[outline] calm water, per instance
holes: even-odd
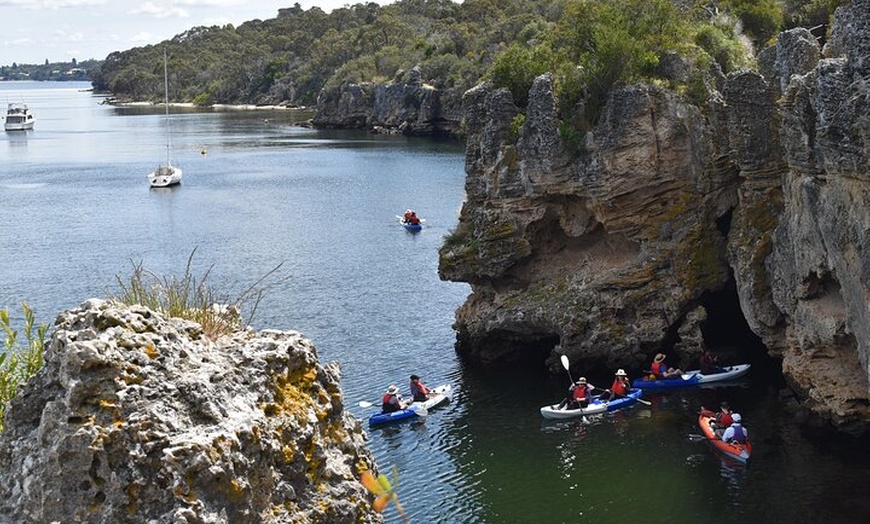
[[[453,403],[420,420],[370,432],[370,444],[382,469],[399,468],[399,496],[414,523],[668,523],[866,521],[869,517],[870,452],[866,441],[817,433],[799,426],[782,407],[778,386],[768,386],[757,372],[737,386],[647,396],[653,404],[614,414],[561,423],[543,422],[537,409],[561,396],[568,379],[540,374],[488,376],[464,367],[454,353],[453,313],[470,291],[467,285],[439,281],[436,255],[443,237],[454,227],[464,196],[464,151],[455,143],[310,130],[289,125],[301,117],[287,112],[179,113],[172,118],[176,161],[185,170],[183,186],[167,190],[149,190],[145,176],[164,156],[164,123],[159,110],[109,108],[78,84],[0,83],[0,101],[27,101],[38,118],[35,131],[0,135],[0,306],[14,310],[26,299],[43,321],[113,287],[115,275],[129,276],[132,261],[161,274],[180,274],[193,249],[196,275],[213,265],[210,280],[233,292],[241,291],[278,264],[283,263],[253,323],[257,328],[297,329],[316,343],[322,361],[340,361],[347,407],[362,419],[372,412],[358,407],[359,400],[375,401],[391,382],[407,389],[407,376],[415,371],[430,385],[450,382],[458,389]],[[726,399],[742,412],[756,444],[751,466],[737,466],[720,459],[699,437],[693,413]],[[424,231],[408,235],[393,218],[411,206],[427,220]],[[386,511],[387,522],[401,522],[392,507]],[[604,386],[608,376],[591,381]]]

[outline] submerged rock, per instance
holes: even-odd
[[[338,364],[320,365],[313,345],[296,332],[240,330],[214,341],[204,337],[201,325],[177,318],[165,318],[144,307],[91,300],[58,316],[43,368],[10,403],[0,443],[0,523],[181,523],[382,522],[380,515],[372,511],[366,491],[358,480],[362,470],[375,468],[359,422],[343,410]]]

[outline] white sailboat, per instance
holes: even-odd
[[[173,166],[170,159],[171,147],[171,135],[168,96],[168,77],[167,54],[164,48],[164,98],[166,129],[166,163],[159,166],[147,176],[151,187],[155,188],[168,187],[175,185],[180,184],[182,179],[182,170],[177,166]]]

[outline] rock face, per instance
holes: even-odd
[[[10,405],[0,440],[0,523],[182,523],[381,522],[381,516],[372,511],[359,477],[360,470],[374,467],[358,421],[343,411],[337,364],[319,365],[314,347],[296,332],[242,330],[213,342],[204,337],[200,325],[176,318],[166,319],[147,309],[94,300],[59,315],[42,370],[29,381]]]
[[[776,49],[763,52],[763,74],[748,69],[730,74],[701,108],[668,91],[649,86],[632,86],[612,92],[594,129],[579,137],[561,134],[551,78],[547,74],[536,79],[523,117],[508,92],[483,84],[465,94],[467,195],[458,226],[442,247],[439,271],[443,279],[470,282],[473,293],[456,314],[457,350],[470,361],[485,364],[544,360],[556,372],[560,352],[590,368],[643,370],[654,352],[669,352],[673,364],[694,365],[700,330],[705,323],[718,321],[704,309],[716,305],[711,297],[727,288],[736,295],[743,318],[771,355],[781,358],[784,375],[806,407],[845,431],[862,432],[870,425],[870,309],[870,254],[866,249],[870,227],[868,153],[870,132],[870,91],[867,84],[870,50],[870,0],[854,0],[851,7],[838,9],[833,35],[824,60],[815,39],[804,29],[781,34]]]
[[[325,128],[354,128],[372,130],[384,133],[399,133],[407,135],[443,135],[454,136],[459,133],[460,104],[452,101],[455,97],[448,94],[446,103],[442,101],[443,95],[441,91],[422,82],[420,71],[415,68],[409,72],[407,81],[398,80],[387,84],[351,84],[324,90],[318,95],[316,115],[313,120],[313,126]]]

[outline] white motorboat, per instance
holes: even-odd
[[[164,48],[164,98],[166,130],[166,163],[158,167],[148,175],[149,183],[152,188],[170,187],[181,183],[182,177],[182,169],[177,166],[173,166],[170,159],[171,153],[171,135],[168,96],[168,79],[167,56]]]
[[[4,127],[6,131],[15,131],[30,130],[34,128],[35,119],[33,115],[26,104],[22,103],[9,103],[5,119]]]

